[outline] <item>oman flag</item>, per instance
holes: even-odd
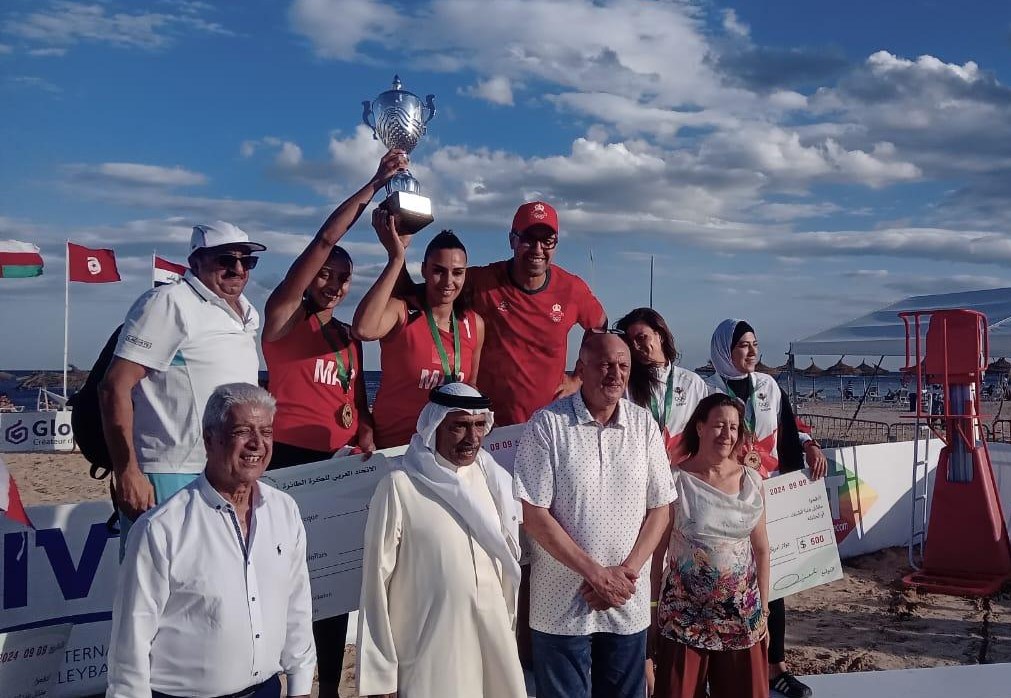
[[[24,508],[15,482],[4,461],[0,457],[0,513],[10,519],[30,527],[34,528]]]
[[[42,276],[44,263],[37,246],[33,244],[11,240],[0,240],[0,278],[20,278]]]
[[[157,287],[161,285],[176,283],[179,281],[188,269],[188,267],[184,265],[171,262],[155,255],[153,258],[153,286]]]
[[[100,283],[117,282],[121,280],[116,265],[114,252],[110,249],[94,249],[68,242],[68,281],[91,283]]]

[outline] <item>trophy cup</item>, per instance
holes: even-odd
[[[400,149],[410,154],[426,131],[426,125],[435,115],[434,95],[427,95],[425,103],[413,93],[403,90],[399,76],[395,76],[391,89],[379,94],[374,101],[363,101],[363,122],[373,130],[374,138],[379,140],[389,149]],[[398,173],[386,184],[387,197],[379,207],[396,215],[397,229],[401,234],[414,234],[433,221],[431,200],[421,195],[420,183],[407,170]]]

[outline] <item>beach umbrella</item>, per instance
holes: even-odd
[[[774,378],[778,376],[780,372],[779,368],[769,366],[764,364],[760,359],[756,366],[755,370],[758,372],[767,374]]]
[[[825,375],[836,376],[851,376],[858,375],[858,372],[856,368],[843,362],[842,357],[838,362],[824,371]]]
[[[1006,358],[1002,357],[997,360],[989,364],[987,368],[987,372],[991,372],[997,374],[1007,374],[1011,369],[1011,363]]]
[[[711,361],[708,361],[706,365],[699,367],[695,368],[694,371],[696,373],[703,376],[710,376],[715,374],[715,369]]]
[[[825,374],[825,371],[816,365],[813,358],[809,366],[799,371],[800,374],[805,377],[814,378],[819,377]]]
[[[878,368],[873,365],[869,364],[865,361],[864,361],[856,367],[857,375],[866,376],[880,375],[886,373],[885,369]]]

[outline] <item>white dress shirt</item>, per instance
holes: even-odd
[[[632,549],[648,509],[666,506],[677,497],[660,429],[650,412],[622,398],[609,424],[599,425],[589,412],[579,392],[552,403],[532,416],[520,440],[514,461],[514,493],[517,498],[538,507],[547,508],[572,540],[601,566],[621,565]],[[531,540],[530,627],[541,632],[562,635],[586,635],[601,632],[629,635],[648,628],[650,620],[650,559],[639,572],[635,593],[624,605],[603,611],[593,611],[578,593],[583,578]]]
[[[241,316],[222,298],[211,291],[189,270],[179,283],[157,287],[146,292],[134,304],[128,313],[114,354],[150,369],[133,389],[134,419],[133,439],[138,463],[144,473],[200,473],[206,460],[201,423],[204,408],[213,390],[219,385],[236,382],[257,384],[259,365],[257,347],[258,313],[243,295],[239,297]]]
[[[312,612],[304,529],[296,503],[290,496],[258,482],[249,531],[244,544],[235,510],[202,475],[164,503],[141,517],[131,530],[114,603],[107,698],[149,698],[153,690],[172,695],[205,698],[230,694],[265,681],[282,670],[288,677],[288,695],[310,694],[316,658],[311,626]]]

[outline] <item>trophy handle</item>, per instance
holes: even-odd
[[[428,115],[424,122],[427,125],[432,119],[436,114],[436,107],[434,102],[435,96],[431,94],[426,96],[426,101],[425,108],[428,112]]]
[[[362,119],[365,125],[367,125],[372,131],[374,140],[378,139],[375,125],[369,120],[372,113],[371,103],[368,99],[363,102],[363,110]]]

